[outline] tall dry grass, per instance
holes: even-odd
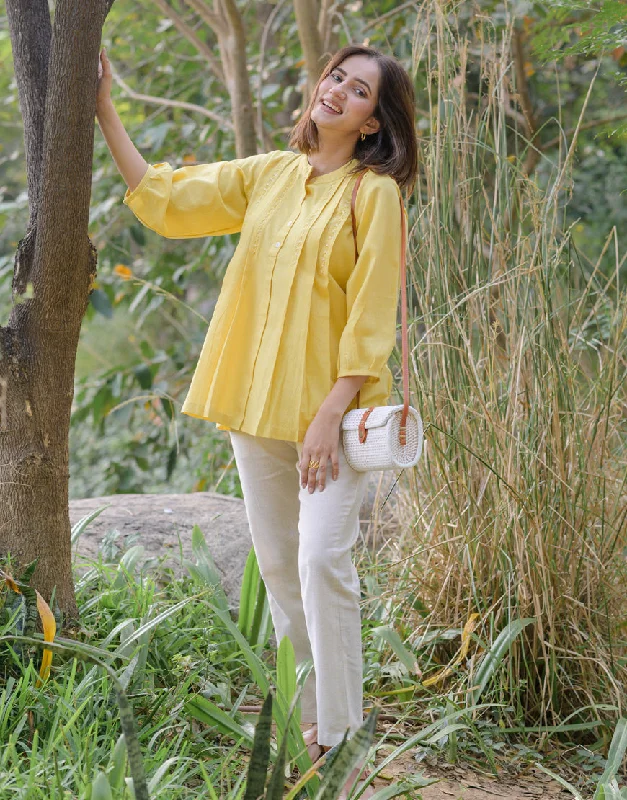
[[[424,134],[421,186],[414,198],[413,230],[412,373],[414,399],[427,425],[425,458],[409,480],[402,504],[406,534],[396,587],[404,601],[411,585],[418,602],[405,604],[405,621],[416,642],[428,627],[462,627],[474,611],[481,615],[471,655],[452,680],[462,692],[472,685],[473,660],[512,619],[535,618],[515,642],[492,687],[492,698],[513,709],[512,716],[532,724],[556,724],[574,712],[571,722],[599,715],[600,702],[623,710],[627,680],[624,627],[627,529],[627,294],[619,279],[625,247],[613,231],[607,242],[617,261],[611,276],[576,255],[563,219],[575,142],[541,157],[543,181],[523,171],[527,146],[511,112],[515,86],[509,33],[499,34],[485,22],[482,41],[461,37],[436,1],[425,3],[416,27],[414,67],[428,74],[431,129]],[[469,62],[480,75],[481,97],[469,103],[464,76]]]

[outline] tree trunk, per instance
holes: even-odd
[[[226,23],[224,31],[218,31],[218,40],[227,88],[231,99],[232,117],[235,129],[236,154],[239,159],[257,153],[257,139],[255,129],[254,109],[251,94],[246,55],[246,37],[242,18],[234,0],[220,0],[224,19]]]
[[[97,65],[102,26],[112,0],[57,0],[51,37],[47,0],[6,0],[20,101],[25,127],[25,139],[31,219],[27,234],[17,248],[14,277],[14,306],[7,326],[0,329],[0,555],[10,554],[16,571],[36,558],[39,562],[31,583],[49,600],[54,592],[55,605],[72,617],[77,613],[72,579],[68,506],[69,457],[68,442],[76,353],[81,325],[96,270],[96,253],[87,236],[91,186]]]
[[[320,5],[319,0],[294,0],[294,7],[299,35],[307,72],[309,93],[311,93],[319,77],[324,64],[323,41],[318,27],[320,19]]]

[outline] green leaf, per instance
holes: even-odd
[[[627,745],[627,719],[621,717],[617,723],[610,746],[605,769],[599,783],[600,785],[608,783],[613,779],[622,765]],[[594,800],[599,800],[598,795],[600,786],[594,796]]]
[[[287,750],[288,736],[286,733],[283,737],[277,759],[269,782],[266,796],[267,800],[282,800],[285,788],[285,767],[287,755]]]
[[[166,470],[166,480],[169,481],[175,468],[178,458],[178,449],[175,444],[170,450],[167,457]]]
[[[297,682],[296,681],[296,665],[294,648],[289,638],[286,635],[281,641],[278,648],[277,657],[277,688],[285,705],[286,712],[290,706],[296,693]]]
[[[510,623],[500,632],[490,649],[485,654],[478,668],[472,677],[472,688],[467,695],[472,704],[476,704],[486,686],[513,642],[526,626],[534,622],[534,618],[524,618],[526,619],[515,620]]]
[[[140,639],[146,634],[166,619],[173,615],[190,603],[198,599],[195,595],[183,599],[174,605],[167,608],[152,619],[141,625],[126,639],[119,649],[127,648],[129,644]]]
[[[113,800],[113,797],[110,785],[107,777],[103,772],[99,772],[92,784],[91,795],[91,800]]]
[[[133,373],[142,390],[147,390],[151,388],[153,383],[153,374],[151,368],[144,364],[140,364],[133,369]]]
[[[335,800],[348,779],[351,773],[366,757],[374,740],[378,713],[378,709],[374,708],[371,712],[362,726],[349,740],[342,743],[316,796],[316,800]]]
[[[255,728],[253,747],[248,772],[246,791],[243,800],[257,800],[265,791],[270,755],[270,744],[272,732],[272,705],[273,701],[272,694],[268,693],[266,697]]]
[[[161,396],[160,400],[165,413],[169,420],[172,420],[174,415],[174,406],[172,402],[169,398]]]
[[[119,736],[110,759],[111,766],[111,770],[108,777],[112,790],[121,789],[124,784],[124,779],[126,771],[127,751],[125,738],[123,733]]]
[[[197,524],[192,529],[192,551],[196,558],[196,563],[192,564],[189,560],[185,559],[183,564],[195,581],[209,586],[214,589],[213,601],[215,605],[224,610],[228,609],[228,602],[221,583],[221,576],[212,557],[201,530]]]
[[[240,599],[238,617],[238,628],[250,643],[250,634],[256,599],[258,584],[260,576],[257,559],[254,548],[251,548],[247,558],[244,570],[240,592]]]
[[[73,545],[76,543],[83,532],[93,520],[99,516],[103,511],[112,504],[107,504],[96,509],[83,517],[72,527],[71,534],[71,544]]]
[[[110,301],[106,293],[99,289],[93,289],[90,295],[90,300],[91,304],[98,313],[110,319],[113,317],[113,309]]]
[[[406,648],[397,631],[388,626],[382,626],[372,630],[372,634],[388,643],[399,660],[406,668],[410,674],[415,674],[420,671],[414,654]]]
[[[216,727],[221,733],[228,735],[238,740],[242,739],[252,746],[254,742],[254,738],[251,726],[247,725],[243,726],[216,705],[201,695],[195,695],[186,702],[185,706],[185,710],[188,715],[197,720],[212,727]]]

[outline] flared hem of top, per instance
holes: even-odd
[[[283,429],[272,426],[260,428],[255,428],[245,423],[237,423],[227,415],[223,415],[212,411],[208,416],[204,409],[191,405],[182,409],[183,414],[195,418],[203,419],[207,421],[216,423],[220,430],[240,432],[253,436],[297,443],[302,443],[306,430],[300,433],[295,436],[293,430]]]

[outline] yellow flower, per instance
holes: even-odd
[[[122,264],[117,264],[113,270],[115,274],[119,276],[125,280],[130,280],[133,276],[132,270],[128,267]]]

